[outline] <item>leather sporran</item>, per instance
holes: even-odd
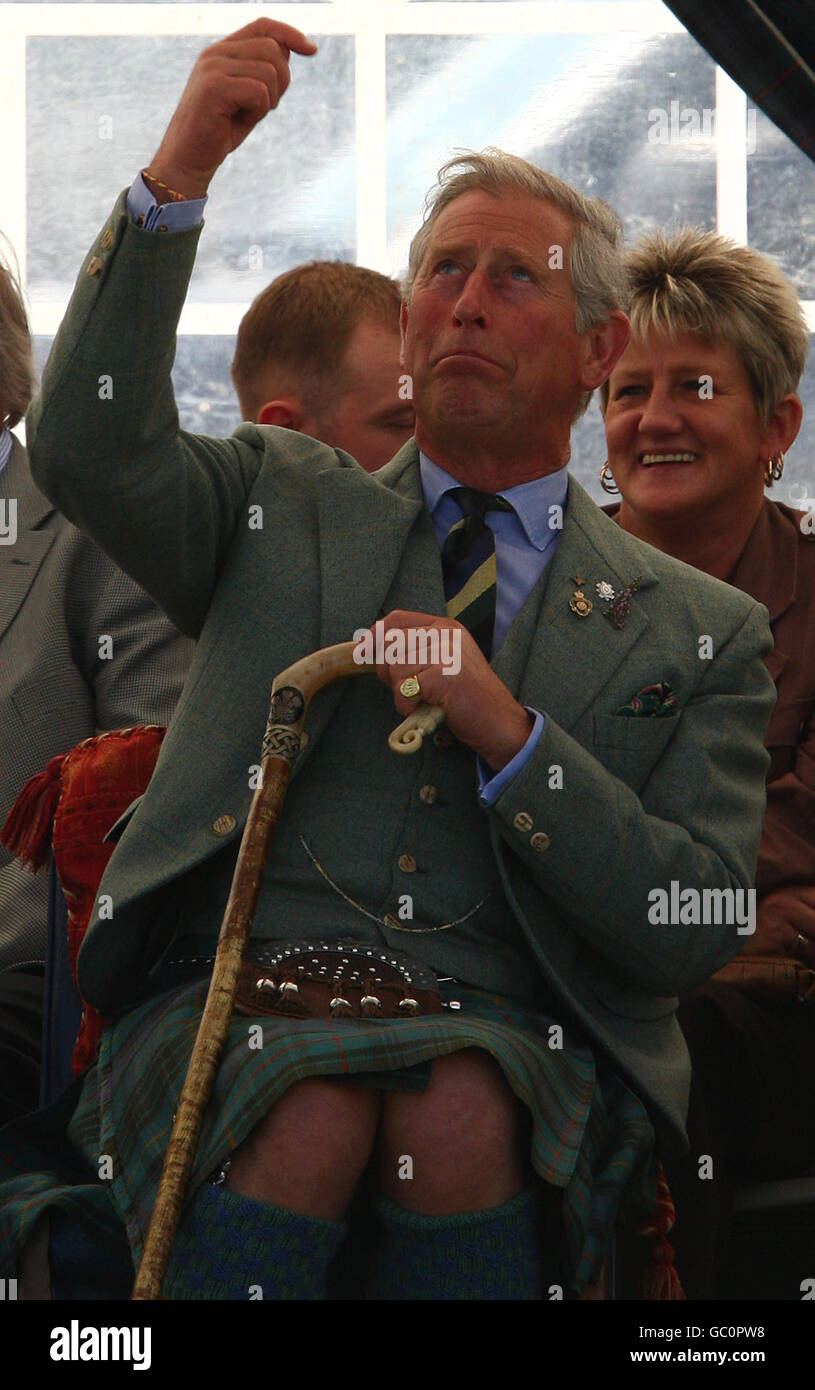
[[[262,1016],[281,1013],[295,1018],[319,1017],[369,1019],[390,1019],[442,1012],[442,1001],[435,975],[427,967],[398,953],[351,943],[318,941],[313,943],[284,942],[258,959],[245,961],[240,972],[234,1009],[246,1015]]]

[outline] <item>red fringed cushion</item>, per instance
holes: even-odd
[[[7,850],[35,873],[46,864],[49,855],[53,817],[61,791],[61,770],[66,755],[60,754],[52,757],[45,769],[29,778],[15,800],[0,831],[0,840]]]
[[[676,1217],[675,1208],[661,1161],[655,1160],[657,1200],[652,1218],[640,1225],[640,1234],[653,1240],[649,1264],[645,1272],[641,1296],[644,1300],[675,1301],[685,1300],[686,1296],[673,1263],[674,1257],[673,1248],[667,1240],[667,1234],[675,1224]]]
[[[61,773],[61,792],[53,823],[53,850],[56,869],[68,905],[68,948],[72,975],[76,982],[76,958],[96,902],[101,876],[116,846],[102,840],[125,809],[147,788],[166,731],[162,726],[142,725],[127,729],[108,732],[83,740],[63,758]],[[71,1062],[75,1076],[93,1060],[106,1020],[82,1000],[82,1019]]]

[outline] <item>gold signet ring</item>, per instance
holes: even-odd
[[[403,697],[410,699],[421,696],[421,688],[418,680],[415,674],[407,677],[400,683],[399,692]]]

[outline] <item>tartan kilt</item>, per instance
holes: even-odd
[[[597,1062],[587,1046],[549,1046],[551,1019],[517,1001],[457,983],[441,983],[442,998],[460,1000],[460,1011],[393,1020],[253,1018],[234,1015],[204,1120],[189,1186],[192,1194],[246,1137],[291,1084],[312,1075],[344,1077],[382,1088],[424,1089],[433,1057],[476,1046],[491,1054],[531,1116],[530,1161],[543,1182],[561,1190],[566,1264],[574,1293],[598,1279],[614,1225],[652,1215],[655,1204],[654,1133],[643,1104],[621,1080]],[[64,1102],[0,1129],[0,1271],[14,1277],[17,1255],[38,1216],[50,1205],[74,1215],[103,1242],[126,1241],[137,1264],[155,1197],[175,1109],[204,1004],[208,981],[198,981],[154,998],[107,1026],[96,1063],[85,1075],[75,1110],[68,1116]]]

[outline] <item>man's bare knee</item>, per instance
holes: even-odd
[[[389,1093],[384,1102],[378,1154],[380,1186],[385,1195],[409,1208],[432,1214],[482,1209],[501,1204],[524,1187],[529,1167],[523,1151],[527,1125],[524,1109],[507,1084],[498,1065],[487,1053],[474,1048],[434,1060],[430,1083],[424,1093]]]
[[[239,1194],[327,1220],[340,1219],[371,1156],[381,1104],[379,1091],[315,1076],[293,1084],[233,1154],[227,1185]]]

